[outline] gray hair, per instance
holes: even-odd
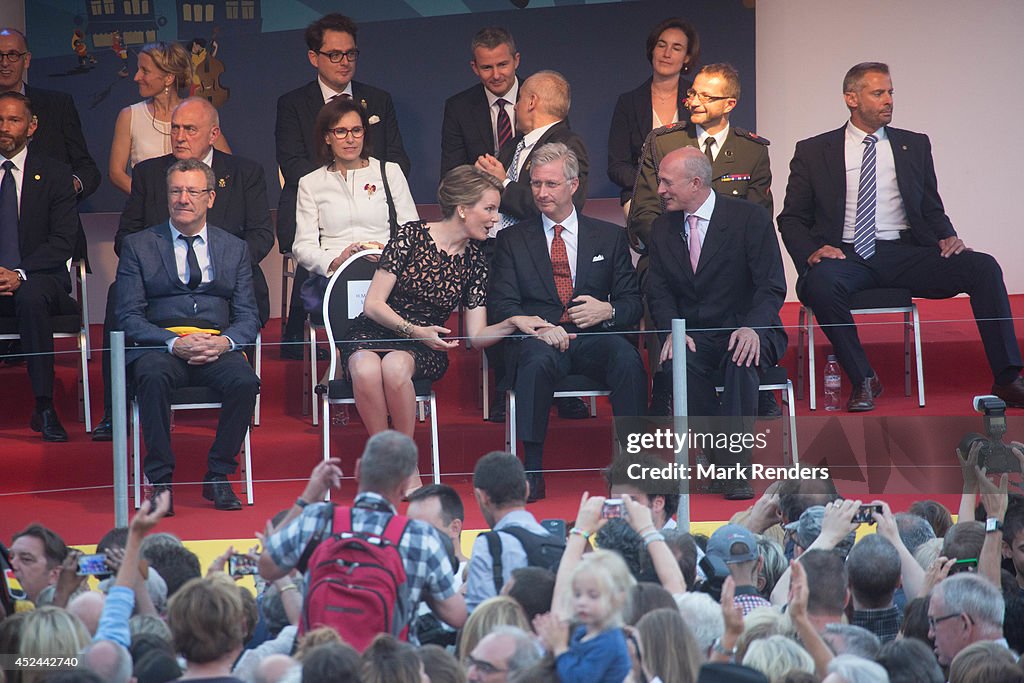
[[[561,120],[566,118],[569,112],[571,104],[571,89],[569,84],[562,74],[553,70],[543,70],[537,72],[528,78],[523,84],[520,91],[519,97],[531,94],[537,95],[540,102],[540,109],[549,115],[556,117]]]
[[[539,661],[541,656],[532,636],[519,627],[508,625],[495,627],[488,635],[501,636],[509,636],[514,640],[515,648],[507,663],[510,675],[529,668]]]
[[[95,673],[108,683],[127,683],[132,679],[133,667],[132,658],[129,652],[122,644],[109,640],[99,640],[90,644],[81,651],[79,668],[87,669]]]
[[[579,160],[577,154],[565,144],[560,142],[551,142],[543,145],[535,150],[531,156],[531,169],[541,165],[562,161],[565,178],[569,182],[579,177]]]
[[[864,627],[850,624],[832,623],[826,625],[823,637],[836,655],[847,654],[875,660],[882,645],[878,636]]]
[[[157,615],[149,614],[137,614],[130,617],[128,624],[131,637],[133,641],[138,637],[145,634],[156,636],[171,645],[173,638],[170,628],[164,620]]]
[[[712,167],[710,162],[705,155],[699,154],[687,156],[684,163],[687,178],[698,178],[704,187],[710,188],[712,180]]]
[[[948,612],[965,614],[977,621],[1002,628],[1005,612],[1005,602],[998,588],[985,579],[975,574],[961,573],[943,580],[933,590],[940,591]]]
[[[213,170],[201,160],[195,159],[183,159],[175,162],[168,168],[166,176],[169,184],[171,174],[179,172],[186,172],[199,171],[204,173],[206,182],[206,189],[214,190],[215,184],[215,176]]]
[[[405,434],[392,430],[387,430],[372,436],[367,442],[360,460],[359,483],[361,491],[390,492],[403,484],[416,470],[418,463],[418,452],[415,442]]]
[[[691,630],[703,655],[706,656],[715,640],[722,637],[725,631],[724,621],[720,605],[709,595],[705,593],[688,592],[673,596],[677,606],[684,621]]]
[[[926,541],[936,538],[935,532],[928,520],[916,514],[906,512],[896,513],[895,518],[900,538],[912,555]]]
[[[861,86],[862,80],[866,74],[873,72],[889,75],[889,67],[886,63],[878,62],[862,62],[850,68],[844,77],[843,84],[843,93],[856,92]]]
[[[827,668],[827,672],[839,675],[849,683],[889,683],[890,679],[886,670],[879,664],[854,655],[840,655],[831,660]]]

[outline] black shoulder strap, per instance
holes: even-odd
[[[547,559],[541,554],[545,546],[564,547],[565,542],[552,535],[545,536],[528,530],[523,527],[509,526],[502,529],[503,532],[507,533],[517,539],[523,547],[526,554],[529,565],[544,567]]]
[[[307,545],[305,549],[300,557],[296,567],[302,574],[306,573],[310,557],[323,539],[326,527],[321,527]],[[331,521],[332,533],[334,530],[335,522],[337,518],[335,504],[330,502],[331,510]]]
[[[492,561],[492,571],[496,594],[500,594],[503,586],[503,569],[501,557],[502,553],[502,544],[499,533],[495,531],[484,532],[484,535]]]
[[[395,237],[398,228],[397,219],[397,214],[393,198],[389,184],[385,165],[386,163],[383,159],[379,160],[382,179],[388,206],[390,234],[391,238]]]

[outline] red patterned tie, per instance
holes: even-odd
[[[497,149],[500,150],[512,137],[513,132],[509,115],[505,107],[510,103],[502,97],[495,101],[498,106],[497,123],[497,131],[498,144]]]
[[[561,225],[555,225],[550,254],[556,290],[563,305],[563,313],[559,321],[561,323],[571,322],[566,308],[573,298],[573,286],[570,267],[565,243],[560,235],[565,228]]]

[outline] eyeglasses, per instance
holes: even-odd
[[[486,675],[489,675],[497,673],[505,673],[510,670],[499,668],[492,664],[486,661],[477,659],[471,655],[468,655],[466,661],[467,665],[467,669],[475,667],[482,673]]]
[[[358,139],[363,137],[365,133],[365,128],[361,127],[354,127],[350,129],[348,128],[340,127],[329,129],[329,131],[336,139],[341,140],[347,138],[350,134],[353,138]]]
[[[333,51],[329,52],[317,51],[317,53],[328,58],[331,63],[339,63],[344,59],[350,62],[356,62],[360,53],[360,49],[352,49],[347,51]]]
[[[930,630],[934,630],[937,624],[952,618],[958,617],[963,613],[959,612],[957,613],[952,613],[938,618],[928,617],[927,621]]]
[[[8,52],[0,53],[0,63],[7,62],[16,63],[20,61],[28,52],[23,52],[12,51]]]
[[[565,184],[565,182],[543,181],[531,181],[530,185],[532,189],[537,190],[544,188],[550,191],[555,190]]]
[[[168,195],[173,198],[187,194],[190,198],[195,199],[205,193],[210,192],[212,188],[199,189],[189,188],[170,188],[168,191]]]
[[[705,104],[716,101],[730,99],[730,96],[714,96],[696,92],[696,91],[691,88],[686,91],[686,95],[688,99],[696,99]]]

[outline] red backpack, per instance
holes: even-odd
[[[306,578],[307,587],[299,630],[299,636],[320,626],[327,626],[337,631],[344,641],[362,653],[378,633],[388,633],[405,641],[408,637],[407,611],[409,596],[406,573],[399,549],[399,543],[409,521],[406,516],[392,515],[380,535],[353,531],[352,508],[334,507],[332,535],[316,545],[309,560]]]

